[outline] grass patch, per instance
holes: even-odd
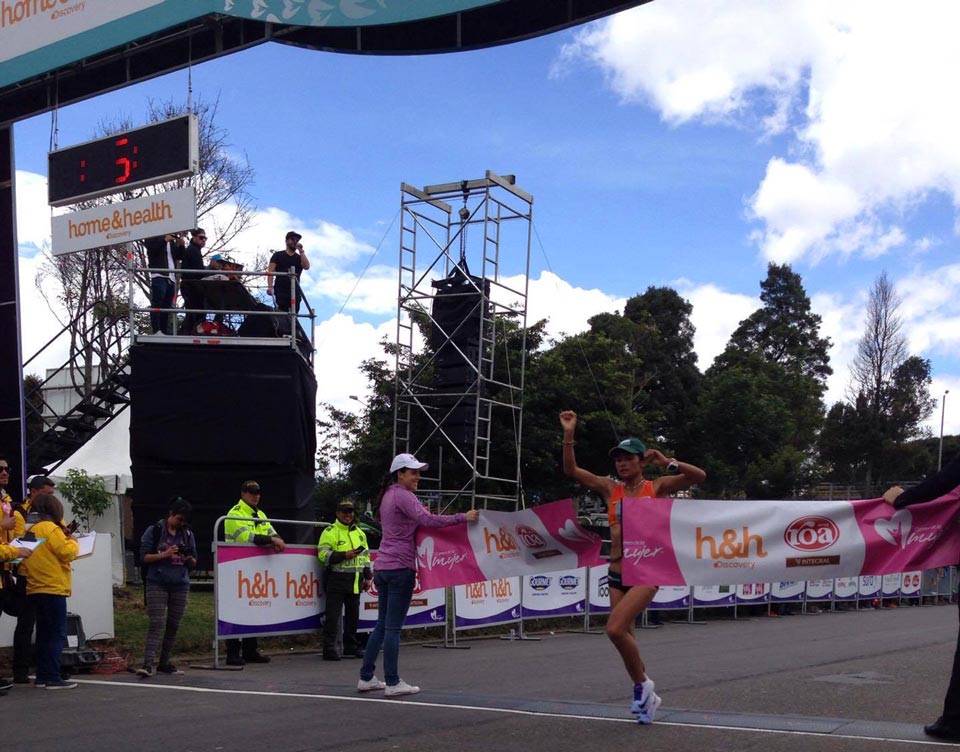
[[[115,637],[111,645],[121,653],[129,653],[135,658],[142,658],[148,623],[142,588],[114,588],[114,601]],[[214,631],[214,601],[212,591],[191,590],[185,614],[180,624],[174,654],[182,656],[200,656],[212,653],[212,640]]]

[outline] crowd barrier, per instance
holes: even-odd
[[[288,545],[281,554],[265,547],[216,541],[224,516],[216,521],[213,546],[216,632],[214,642],[215,666],[219,666],[219,640],[247,636],[277,636],[321,631],[324,609],[322,574],[314,545]],[[590,616],[607,614],[610,608],[606,565],[491,580],[444,589],[422,590],[418,581],[403,629],[443,627],[445,644],[456,643],[457,633],[496,626],[515,626],[522,638],[525,621],[582,617],[582,631],[590,631]],[[733,586],[660,587],[648,611],[686,611],[686,622],[697,623],[696,610],[725,609],[730,617],[737,618],[744,607],[765,608],[769,614],[783,605],[795,604],[803,614],[825,609],[872,607],[881,604],[952,600],[958,585],[956,566],[922,572],[803,581],[745,584]],[[376,589],[361,594],[360,631],[371,631],[376,623],[378,611]],[[327,524],[273,519],[271,523],[322,528]]]

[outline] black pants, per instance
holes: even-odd
[[[189,309],[205,309],[205,299],[202,288],[197,286],[202,283],[196,281],[184,281],[181,285],[181,292],[184,302],[184,308]],[[196,326],[207,318],[204,312],[199,313],[189,313],[185,314],[184,319],[181,325],[178,333],[181,335],[188,335],[193,334]]]
[[[36,620],[35,604],[33,600],[26,597],[26,578],[21,575],[17,579],[18,604],[19,610],[13,638],[13,672],[15,677],[26,677],[34,659],[33,636]]]
[[[245,659],[251,658],[257,654],[258,650],[257,637],[250,637],[248,638],[234,638],[226,640],[227,651],[228,659],[241,657],[241,647],[242,649],[242,657]]]
[[[356,655],[359,647],[357,636],[359,613],[360,595],[354,592],[356,575],[331,572],[327,578],[325,622],[323,632],[323,654],[332,654],[336,652],[336,637],[341,611],[345,611],[344,619],[343,642],[344,655]]]
[[[948,688],[944,702],[944,706],[942,716],[943,720],[953,727],[960,728],[960,631],[958,631],[958,642],[953,662],[952,672]],[[958,613],[960,613],[960,604],[958,604]]]

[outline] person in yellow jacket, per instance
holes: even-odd
[[[26,598],[28,565],[22,563],[15,569],[16,584],[17,622],[13,638],[13,682],[19,684],[28,684],[30,667],[33,656],[33,634],[35,626],[35,615],[32,610],[32,602]],[[33,476],[28,483],[28,497],[19,505],[14,506],[14,537],[22,540],[38,519],[36,513],[31,510],[33,501],[39,494],[54,494],[56,484],[47,476]]]
[[[355,522],[355,507],[351,500],[343,500],[338,503],[335,522],[323,530],[318,543],[318,557],[324,569],[324,589],[326,596],[325,621],[323,631],[323,660],[339,661],[341,657],[336,648],[336,637],[341,611],[344,611],[343,656],[363,658],[364,653],[358,644],[357,633],[359,618],[360,593],[368,589],[372,580],[371,561],[365,533]]]
[[[2,542],[0,542],[0,562],[9,562],[18,559],[27,559],[32,553],[31,549],[19,547]],[[14,682],[12,679],[2,678],[0,681],[0,696],[5,695],[7,690],[11,688]],[[3,578],[0,578],[0,598],[5,599],[11,597],[10,593],[3,592]],[[15,584],[9,583],[9,587],[15,588]]]
[[[266,515],[259,507],[261,496],[261,488],[258,482],[250,480],[243,483],[241,487],[241,498],[230,510],[224,524],[225,539],[229,543],[251,543],[255,545],[272,547],[278,553],[284,551],[285,543],[276,532]],[[243,639],[235,638],[226,640],[227,650],[227,665],[242,666],[246,663],[267,663],[271,658],[260,653],[256,637],[248,637]]]
[[[71,594],[72,580],[71,561],[75,559],[79,551],[78,543],[62,525],[63,506],[53,494],[41,494],[32,500],[32,510],[40,519],[29,531],[39,542],[30,558],[27,596],[32,602],[36,617],[36,637],[37,669],[35,685],[53,690],[76,688],[76,682],[63,680],[61,676],[60,657],[66,638],[66,599]]]

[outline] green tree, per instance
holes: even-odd
[[[643,343],[646,347],[639,354],[644,362],[645,383],[640,403],[635,405],[646,417],[651,437],[681,451],[690,445],[689,427],[696,406],[702,377],[698,367],[694,343],[695,328],[691,320],[693,306],[670,287],[649,287],[643,294],[629,298],[624,309],[624,317],[647,329],[652,328],[653,336],[644,338]]]
[[[106,490],[103,478],[99,476],[89,476],[85,470],[70,469],[66,481],[61,482],[58,486],[59,493],[69,502],[73,512],[79,520],[84,531],[90,531],[94,523],[113,503],[113,498]]]
[[[767,277],[761,283],[761,307],[738,325],[724,351],[704,374],[696,430],[708,477],[703,489],[713,495],[755,498],[782,498],[794,494],[811,479],[816,436],[823,422],[825,379],[832,372],[829,365],[829,340],[819,336],[820,317],[813,313],[800,277],[787,265],[769,264]]]
[[[923,422],[934,410],[935,400],[930,397],[931,371],[929,360],[909,354],[899,310],[901,301],[885,271],[877,277],[871,289],[867,305],[865,326],[851,370],[848,401],[834,405],[829,414],[820,441],[820,454],[833,479],[849,482],[863,482],[869,491],[882,485],[884,479],[896,480],[912,464],[903,462],[906,443],[924,436]]]

